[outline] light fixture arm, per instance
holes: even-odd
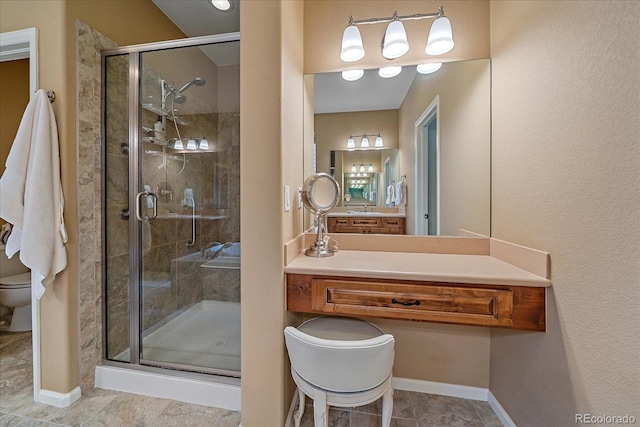
[[[439,18],[444,16],[443,6],[439,6],[437,13],[415,14],[402,16],[398,16],[396,10],[391,17],[377,18],[373,18],[361,20],[354,20],[352,16],[349,17],[349,25],[361,25],[383,23],[387,23],[392,22],[397,20],[401,21],[412,20],[419,20],[427,18]]]

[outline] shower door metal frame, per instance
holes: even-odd
[[[140,92],[141,58],[143,53],[179,48],[240,41],[240,32],[229,33],[134,45],[103,50],[101,54],[102,58],[102,141],[105,141],[102,145],[102,205],[106,208],[106,129],[104,122],[106,115],[106,57],[129,54],[128,86],[129,108],[129,193],[128,197],[129,207],[129,272],[130,362],[107,360],[107,317],[106,308],[103,303],[103,322],[103,364],[148,372],[156,372],[182,377],[209,380],[236,385],[240,384],[240,372],[155,361],[151,362],[140,357],[141,335],[140,326],[141,322],[140,287],[143,266],[141,260],[142,224],[135,216],[136,197],[141,188],[142,174],[140,164],[142,145],[140,139],[140,123],[141,111]],[[106,253],[106,221],[103,221],[102,233],[102,288],[105,295],[107,290]]]

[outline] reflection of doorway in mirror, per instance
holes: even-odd
[[[439,116],[438,112],[439,106],[439,97],[437,96],[425,111],[416,123],[416,202],[415,223],[416,234],[423,235],[440,235],[440,182],[439,178],[440,164],[440,153]]]

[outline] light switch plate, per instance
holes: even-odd
[[[291,210],[291,201],[290,186],[286,185],[284,187],[284,211],[287,212]]]

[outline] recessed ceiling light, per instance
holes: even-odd
[[[233,8],[233,4],[231,0],[211,0],[211,4],[217,9],[221,11],[227,12],[231,10]]]

